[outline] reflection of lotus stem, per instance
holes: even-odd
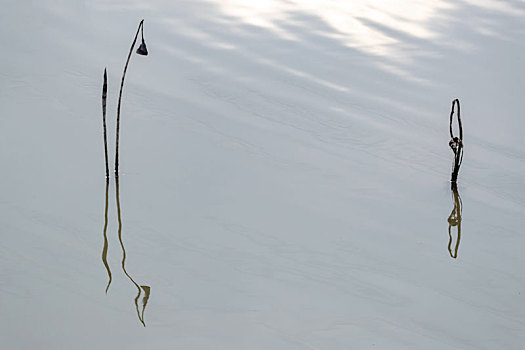
[[[102,260],[108,274],[108,283],[105,291],[106,291],[107,294],[109,288],[112,281],[112,276],[110,268],[107,261],[108,243],[107,235],[108,219],[108,206],[109,184],[109,178],[106,178],[106,182],[105,203],[105,217],[103,233],[104,241],[104,245],[102,253]]]
[[[122,77],[119,95],[117,110],[116,136],[116,142],[115,165],[115,174],[118,174],[119,158],[119,142],[120,120],[120,113],[122,94],[125,78],[128,66],[133,50],[135,44],[137,40],[139,32],[143,28],[143,24],[144,20],[140,21],[136,34],[131,46],[126,63],[124,69]],[[145,46],[143,32],[142,30],[142,43],[137,52],[142,55],[147,55],[147,49],[146,51]]]
[[[109,178],[108,152],[107,143],[106,119],[106,111],[107,89],[107,77],[106,68],[104,71],[104,79],[102,95],[102,100],[103,122],[103,131],[104,141],[105,159],[106,173],[106,177]]]
[[[454,99],[452,103],[452,107],[450,115],[450,121],[449,128],[451,139],[449,145],[453,151],[455,156],[454,161],[453,170],[451,176],[451,180],[452,184],[456,183],[463,156],[463,134],[461,117],[460,112],[460,104],[458,99]],[[459,130],[459,137],[453,135],[452,125],[455,108],[457,102],[457,115]]]
[[[126,252],[122,237],[122,224],[120,203],[119,192],[119,180],[118,175],[115,177],[116,187],[116,200],[117,206],[118,228],[118,238],[121,246],[122,252],[122,259],[121,266],[124,273],[137,289],[138,292],[134,300],[134,302],[138,318],[145,328],[146,325],[143,319],[143,315],[146,304],[149,297],[149,287],[147,287],[147,293],[143,300],[143,305],[142,318],[139,310],[138,301],[142,292],[140,287],[129,274],[126,269],[125,265],[126,259]]]

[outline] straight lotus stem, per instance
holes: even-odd
[[[106,112],[107,90],[107,76],[106,67],[104,70],[104,77],[102,93],[102,103],[103,125],[103,132],[104,142],[105,160],[106,174],[106,178],[109,178],[109,163],[108,156],[107,137],[106,116]]]

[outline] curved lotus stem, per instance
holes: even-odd
[[[132,55],[133,49],[137,40],[139,32],[142,30],[142,42],[137,51],[137,54],[144,55],[148,54],[143,34],[143,24],[144,20],[140,21],[136,34],[131,46],[126,63],[124,69],[121,81],[117,110],[116,136],[116,141],[115,164],[115,175],[118,176],[119,156],[119,142],[120,120],[120,111],[122,95],[123,88],[126,74],[129,62]]]

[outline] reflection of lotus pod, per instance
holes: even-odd
[[[147,56],[148,54],[148,53],[145,42],[143,41],[139,47],[136,52],[137,54]]]
[[[150,287],[148,286],[141,286],[145,294],[142,301],[144,306],[145,307],[148,301],[150,294]]]

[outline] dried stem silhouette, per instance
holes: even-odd
[[[103,130],[104,142],[105,160],[106,174],[106,178],[109,178],[109,163],[108,156],[107,137],[106,116],[106,112],[107,90],[107,76],[106,67],[104,70],[104,79],[102,93],[102,101],[103,123]]]
[[[460,103],[458,99],[454,99],[452,102],[452,106],[450,116],[450,121],[449,128],[451,140],[450,139],[449,144],[454,154],[454,161],[453,168],[451,176],[451,182],[453,186],[456,183],[463,156],[463,134],[461,117],[460,112]],[[452,123],[453,125],[453,119],[456,103],[457,105],[457,115],[459,131],[459,137],[455,136],[454,137]]]
[[[145,43],[144,39],[143,28],[143,24],[144,20],[140,21],[137,31],[131,46],[126,63],[124,69],[121,81],[118,103],[117,110],[116,136],[115,162],[115,173],[118,177],[119,157],[119,146],[120,124],[120,115],[122,95],[124,84],[126,74],[133,50],[137,40],[139,32],[142,28],[142,42],[137,50],[137,54],[144,55],[148,54]]]

